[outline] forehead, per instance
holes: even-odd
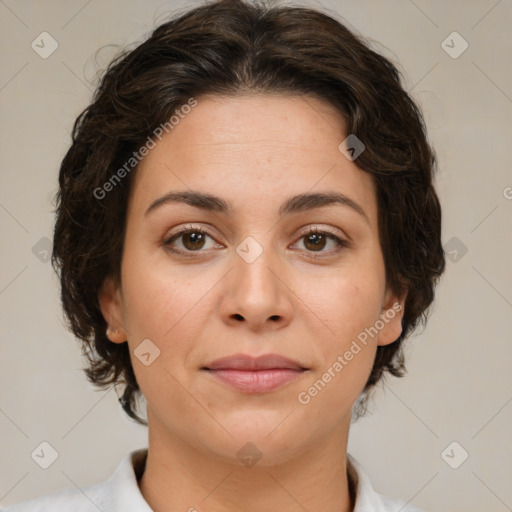
[[[165,142],[159,145],[180,153],[180,146],[194,146],[195,154],[204,150],[210,153],[240,150],[246,152],[253,148],[257,151],[264,148],[289,157],[293,154],[291,150],[318,154],[325,153],[325,148],[330,144],[335,151],[339,143],[338,139],[346,128],[346,123],[342,116],[330,105],[314,97],[308,96],[293,96],[274,94],[253,94],[232,97],[218,96],[204,96],[197,99],[197,105],[187,114],[182,116],[178,123],[169,134],[164,135]],[[195,156],[184,149],[184,156]]]
[[[197,103],[150,151],[139,164],[132,192],[134,207],[147,205],[157,197],[171,190],[200,190],[240,202],[254,201],[270,206],[273,200],[280,201],[282,197],[319,189],[343,192],[352,196],[357,202],[365,204],[371,216],[375,194],[374,184],[370,175],[361,170],[340,152],[339,145],[347,137],[345,120],[330,104],[311,96],[261,95],[247,95],[232,97],[206,96],[197,98]]]

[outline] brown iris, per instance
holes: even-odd
[[[205,234],[195,231],[184,233],[181,235],[183,240],[183,244],[186,249],[191,250],[195,250],[200,249],[203,247],[205,240]]]
[[[305,245],[308,249],[313,248],[313,250],[322,249],[325,247],[326,239],[326,235],[319,233],[311,233],[305,237]],[[311,247],[308,246],[309,243],[312,243]]]

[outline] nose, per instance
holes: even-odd
[[[237,253],[233,255],[233,267],[224,280],[220,310],[223,321],[232,326],[243,324],[252,331],[276,330],[284,327],[290,323],[294,313],[291,284],[287,280],[287,275],[277,257],[273,256],[270,248],[266,248],[255,260],[247,259]]]

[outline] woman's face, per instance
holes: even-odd
[[[235,97],[197,97],[197,105],[147,154],[137,170],[128,207],[120,289],[109,281],[100,294],[100,305],[109,324],[121,329],[121,334],[110,338],[117,343],[128,340],[134,373],[148,404],[149,431],[160,439],[178,439],[194,448],[233,460],[248,441],[265,455],[259,464],[276,462],[321,446],[322,440],[348,432],[351,408],[367,381],[378,345],[392,343],[401,333],[400,313],[388,314],[397,300],[385,289],[385,270],[378,234],[376,191],[371,177],[343,155],[338,146],[347,136],[342,118],[332,107],[313,97],[267,95]],[[297,367],[279,360],[270,361],[266,371],[235,367],[241,354],[254,358],[271,353],[297,362]],[[323,201],[314,194],[337,194],[347,201]],[[215,365],[213,361],[235,355],[235,362]],[[161,201],[171,192],[180,196]],[[177,234],[182,227],[189,232]]]

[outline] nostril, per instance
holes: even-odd
[[[235,314],[233,315],[235,319],[239,320],[243,320],[243,316],[239,314]]]

